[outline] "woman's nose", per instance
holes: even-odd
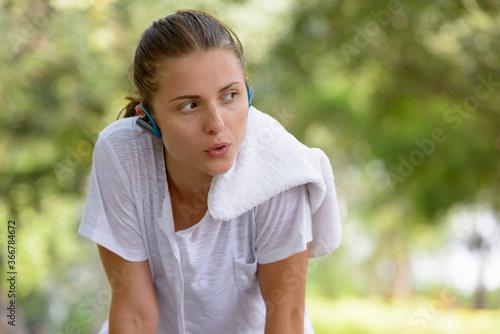
[[[215,105],[211,105],[207,113],[207,118],[206,129],[207,133],[213,133],[217,134],[222,132],[224,130],[225,124],[223,119],[221,110]]]

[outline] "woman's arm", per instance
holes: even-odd
[[[136,262],[127,261],[113,252],[99,245],[98,246],[100,255],[112,292],[112,297],[109,318],[109,334],[150,333],[157,333],[159,318],[159,313],[156,295],[151,276],[148,261]]]
[[[293,255],[283,260],[272,263],[258,265],[258,278],[261,291],[264,300],[266,304],[266,317],[265,334],[279,334],[283,333],[292,334],[302,334],[304,330],[305,295],[306,285],[307,269],[309,254],[309,244],[307,250]]]

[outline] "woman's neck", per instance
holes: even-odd
[[[199,203],[201,195],[203,197],[205,205],[213,176],[202,172],[193,168],[190,168],[180,164],[176,161],[165,151],[165,162],[169,192],[175,196],[181,201],[190,201],[195,197]]]
[[[168,187],[171,203],[175,231],[186,229],[198,223],[206,213],[208,209],[208,193],[213,176],[201,172],[193,169],[188,168],[177,163],[165,151],[165,159]]]

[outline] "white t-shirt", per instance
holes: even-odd
[[[226,221],[213,219],[208,210],[199,223],[187,229],[175,232],[165,170],[163,145],[161,141],[146,133],[137,126],[135,117],[117,120],[101,132],[95,147],[88,197],[79,232],[86,237],[130,261],[141,261],[148,260],[157,296],[160,313],[159,333],[263,334],[265,321],[265,305],[261,295],[257,279],[257,263],[265,264],[281,260],[306,249],[306,244],[312,240],[310,207],[307,186],[301,185],[287,190],[269,199],[237,217]],[[308,317],[305,313],[305,333],[314,333]],[[106,323],[100,333],[108,333]],[[283,277],[293,283],[294,277]]]

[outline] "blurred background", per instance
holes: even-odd
[[[95,333],[105,318],[111,294],[94,244],[77,234],[87,192],[93,146],[100,130],[116,119],[132,89],[127,72],[140,34],[152,21],[185,7],[208,11],[232,27],[243,42],[248,64],[247,74],[256,93],[253,105],[272,115],[307,145],[322,148],[331,159],[342,213],[344,234],[342,246],[328,257],[310,261],[306,302],[317,333],[425,333],[442,334],[497,333],[500,326],[500,130],[500,0],[384,1],[340,0],[196,0],[174,1],[142,0],[0,0],[0,104],[4,111],[0,115],[0,235],[1,253],[0,333]],[[17,312],[16,327],[7,326],[6,310],[8,301],[7,261],[8,221],[16,219]]]

